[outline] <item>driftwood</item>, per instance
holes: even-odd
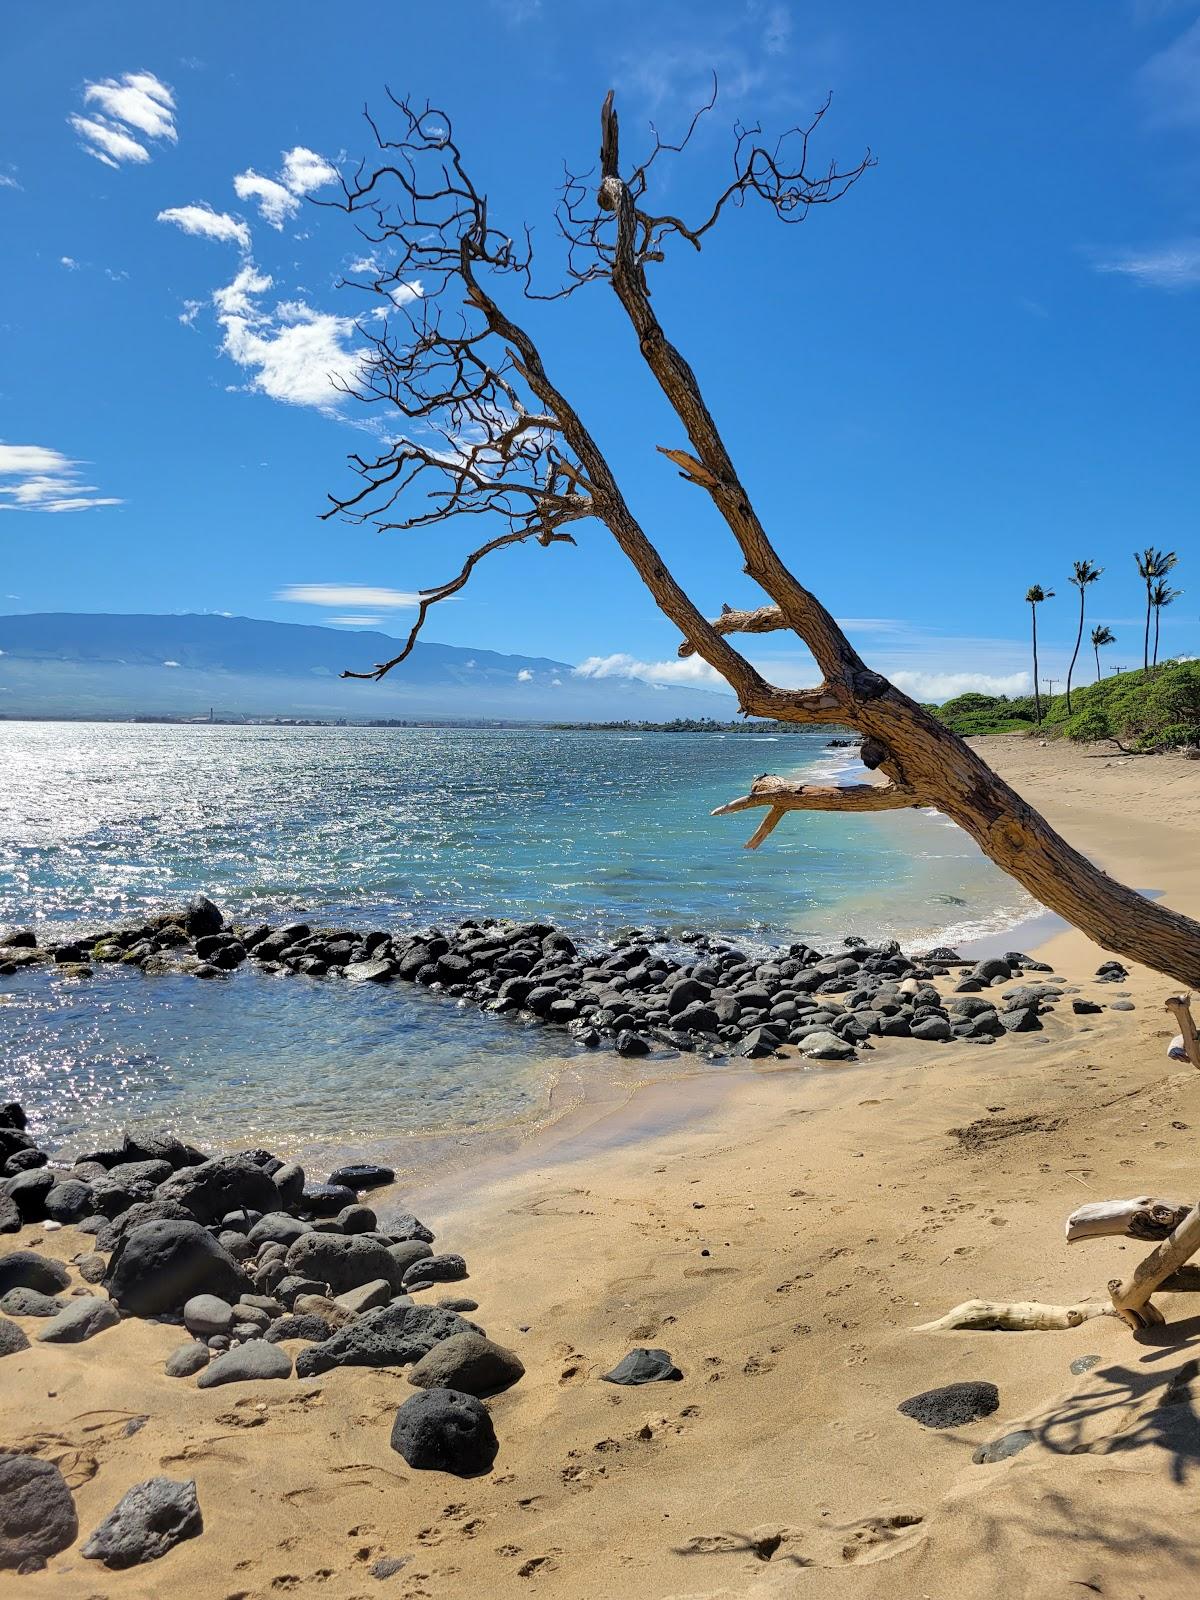
[[[1103,1236],[1121,1236],[1150,1241],[1165,1239],[1183,1219],[1191,1208],[1189,1204],[1143,1196],[1125,1200],[1105,1201],[1084,1205],[1069,1215],[1066,1224],[1067,1243]]]
[[[1113,1306],[1105,1302],[1082,1302],[1074,1305],[1062,1306],[1036,1302],[1001,1302],[974,1300],[959,1305],[941,1318],[915,1328],[917,1332],[949,1331],[962,1329],[1022,1331],[1067,1329],[1075,1327],[1092,1318],[1117,1315]]]
[[[1200,1207],[1192,1207],[1163,1243],[1141,1261],[1128,1278],[1111,1280],[1108,1286],[1114,1309],[1131,1328],[1137,1329],[1165,1321],[1161,1313],[1152,1303],[1150,1298],[1155,1289],[1180,1268],[1200,1249]]]
[[[1180,1037],[1185,1055],[1193,1067],[1200,1071],[1200,1041],[1189,1003],[1191,997],[1187,994],[1177,994],[1166,998],[1165,1007],[1174,1017],[1180,1028]]]

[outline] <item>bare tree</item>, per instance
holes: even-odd
[[[445,113],[390,96],[397,127],[389,138],[369,119],[379,158],[345,181],[339,202],[387,262],[359,284],[387,314],[386,326],[362,324],[372,346],[355,393],[404,420],[405,434],[373,456],[352,456],[360,487],[331,501],[329,512],[386,529],[423,529],[477,516],[497,529],[446,582],[424,592],[410,636],[397,657],[348,675],[380,679],[409,654],[432,607],[463,588],[480,561],[508,545],[574,543],[574,529],[588,520],[605,526],[682,640],[680,654],[697,653],[731,685],[743,713],[803,725],[850,726],[864,734],[863,759],[888,781],[830,788],[765,775],[719,813],[762,807],[767,814],[748,843],[757,847],[790,810],[862,811],[934,806],[965,829],[991,858],[1044,903],[1103,945],[1190,984],[1200,984],[1200,924],[1112,880],[1076,850],[936,717],[866,665],[825,607],[783,563],[742,483],[697,377],[662,325],[651,297],[651,281],[677,248],[701,249],[708,234],[746,205],[758,204],[791,225],[844,196],[873,163],[869,154],[851,166],[814,166],[811,148],[825,113],[769,142],[757,126],[735,128],[732,170],[702,217],[689,220],[651,205],[657,163],[683,150],[698,122],[674,145],[655,135],[643,160],[623,164],[612,94],[602,108],[599,174],[567,175],[557,216],[565,244],[565,279],[550,289],[535,281],[530,231],[506,232],[470,174]],[[708,621],[633,513],[610,463],[513,307],[523,297],[565,301],[595,282],[608,285],[686,439],[657,445],[689,487],[706,495],[728,528],[741,565],[769,602],[753,611],[730,610]],[[730,642],[731,634],[791,631],[810,649],[823,680],[813,689],[773,686]]]

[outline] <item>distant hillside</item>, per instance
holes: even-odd
[[[1152,751],[1200,745],[1200,661],[1167,661],[1146,672],[1142,670],[1126,672],[1072,689],[1072,711],[1068,714],[1065,694],[1042,698],[1041,734],[1083,741],[1114,739],[1133,749]],[[1036,731],[1036,707],[1032,696],[1012,699],[972,693],[963,695],[931,710],[961,736]]]
[[[653,686],[633,679],[576,677],[569,663],[419,641],[408,660],[380,683],[340,679],[343,668],[363,669],[399,653],[402,642],[385,634],[213,615],[125,615],[46,613],[0,616],[0,714],[4,716],[201,716],[212,708],[218,716],[281,716],[315,718],[484,719],[541,721],[729,717],[732,697],[701,689]]]

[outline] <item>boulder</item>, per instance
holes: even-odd
[[[330,1285],[335,1296],[382,1277],[397,1291],[402,1287],[403,1272],[388,1248],[368,1236],[331,1234],[313,1231],[296,1240],[288,1249],[286,1261],[288,1272]]]
[[[217,1222],[230,1211],[249,1208],[264,1214],[278,1209],[279,1191],[270,1177],[257,1164],[242,1155],[220,1157],[181,1168],[157,1187],[156,1200],[180,1204],[197,1220],[206,1224]]]
[[[179,1346],[170,1354],[164,1365],[164,1374],[171,1377],[184,1377],[193,1376],[207,1366],[210,1360],[210,1351],[205,1343],[197,1340]]]
[[[18,1233],[23,1225],[23,1218],[14,1200],[6,1194],[0,1194],[0,1233]]]
[[[110,1261],[104,1284],[112,1298],[125,1310],[140,1316],[150,1316],[181,1308],[193,1295],[207,1293],[232,1301],[253,1286],[237,1263],[196,1221],[172,1221],[147,1222],[126,1232]]]
[[[334,1303],[349,1314],[354,1315],[391,1303],[393,1295],[392,1285],[385,1279],[377,1279],[337,1296]]]
[[[300,1204],[305,1186],[305,1175],[302,1167],[295,1163],[286,1163],[278,1168],[271,1176],[278,1192],[280,1202],[287,1208],[294,1208]]]
[[[278,1210],[267,1213],[255,1222],[248,1232],[249,1242],[255,1246],[270,1243],[278,1243],[289,1246],[305,1234],[311,1231],[311,1225]]]
[[[277,1343],[256,1337],[221,1354],[203,1371],[198,1380],[197,1387],[206,1389],[234,1382],[289,1378],[292,1372],[292,1362],[290,1356],[279,1348]]]
[[[968,1425],[994,1413],[999,1407],[999,1392],[994,1384],[983,1380],[954,1383],[923,1392],[900,1403],[898,1411],[932,1429],[943,1429]]]
[[[28,1250],[22,1250],[0,1257],[0,1295],[12,1288],[31,1288],[50,1296],[70,1286],[70,1275],[62,1264]]]
[[[426,1256],[414,1262],[403,1274],[402,1286],[406,1288],[413,1282],[456,1282],[468,1277],[467,1264],[461,1255],[449,1253]]]
[[[440,1387],[413,1395],[398,1408],[391,1435],[391,1446],[413,1469],[442,1471],[461,1477],[477,1476],[490,1471],[498,1452],[498,1441],[487,1409],[476,1397]]]
[[[296,1363],[297,1376],[308,1377],[342,1366],[407,1366],[417,1361],[441,1341],[461,1332],[482,1333],[480,1329],[455,1313],[432,1307],[393,1304],[367,1312],[333,1334],[331,1338],[300,1353]]]
[[[72,1299],[38,1334],[39,1342],[62,1343],[74,1343],[83,1342],[103,1330],[117,1325],[121,1321],[117,1306],[111,1300],[96,1296],[87,1296]]]
[[[44,1201],[45,1217],[68,1225],[94,1213],[91,1187],[73,1178],[55,1183],[46,1195]]]
[[[316,1313],[282,1315],[271,1322],[263,1333],[263,1338],[272,1343],[293,1339],[319,1344],[330,1338],[334,1331],[332,1324]]]
[[[128,1491],[90,1537],[81,1552],[85,1558],[100,1560],[110,1569],[122,1569],[160,1558],[181,1541],[196,1536],[204,1529],[194,1480],[177,1481],[159,1475],[136,1485]]]
[[[433,1253],[431,1246],[420,1239],[414,1238],[400,1241],[387,1247],[389,1254],[395,1262],[402,1282],[405,1273],[415,1262],[432,1257]]]
[[[515,1354],[482,1335],[468,1332],[452,1336],[436,1345],[409,1370],[408,1379],[414,1386],[427,1389],[449,1389],[480,1397],[498,1392],[511,1386],[524,1375],[524,1366]]]
[[[626,1386],[634,1386],[657,1381],[673,1381],[681,1379],[683,1375],[675,1365],[668,1352],[660,1348],[637,1347],[608,1372],[602,1375],[603,1381]]]
[[[173,1220],[194,1221],[192,1214],[176,1201],[164,1201],[154,1199],[143,1202],[137,1202],[101,1226],[96,1235],[96,1243],[99,1250],[113,1252],[118,1248],[125,1235],[135,1228],[151,1222]]]
[[[29,1349],[29,1342],[23,1330],[14,1322],[0,1317],[0,1358]]]
[[[337,1214],[336,1221],[342,1232],[348,1235],[372,1232],[377,1228],[377,1219],[375,1214],[368,1206],[354,1203]]]
[[[338,1184],[309,1182],[304,1185],[299,1204],[314,1216],[321,1217],[334,1216],[345,1207],[355,1203],[356,1196],[353,1190]]]
[[[168,1129],[125,1131],[123,1139],[126,1163],[165,1162],[173,1169],[202,1164],[205,1158],[201,1151],[185,1142]]]
[[[229,1302],[213,1294],[205,1293],[188,1298],[183,1308],[183,1319],[185,1328],[198,1339],[205,1339],[215,1334],[230,1334],[235,1320],[233,1309]]]
[[[418,1240],[432,1245],[434,1233],[422,1222],[411,1214],[401,1213],[385,1213],[380,1222],[381,1229],[390,1235],[394,1241]]]
[[[358,1192],[390,1184],[395,1181],[395,1173],[391,1168],[374,1163],[355,1163],[340,1167],[330,1174],[329,1182]]]
[[[0,1298],[0,1311],[8,1316],[29,1317],[53,1317],[63,1308],[64,1300],[23,1286],[7,1290]]]
[[[9,1199],[13,1201],[24,1221],[40,1221],[45,1215],[44,1207],[46,1197],[57,1181],[55,1175],[43,1168],[21,1172],[5,1181],[4,1189]]]
[[[185,909],[183,921],[187,932],[195,938],[209,936],[219,933],[224,925],[223,915],[214,903],[202,894],[197,894],[188,903]]]
[[[0,1569],[31,1573],[43,1568],[48,1558],[71,1546],[78,1534],[77,1516],[71,1492],[57,1465],[30,1455],[2,1453],[0,1457]]]
[[[849,1041],[828,1030],[819,1029],[809,1033],[800,1041],[799,1048],[806,1057],[821,1060],[852,1060],[856,1058],[855,1046]]]

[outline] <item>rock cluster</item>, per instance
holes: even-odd
[[[847,1060],[877,1037],[988,1043],[1008,1032],[1037,1030],[1039,1014],[1062,992],[1056,984],[1022,983],[996,1001],[970,998],[1048,967],[1018,952],[972,963],[948,948],[908,957],[893,940],[874,944],[848,937],[841,950],[828,954],[798,942],[763,955],[703,934],[683,934],[672,944],[663,931],[629,930],[598,950],[582,951],[568,934],[546,923],[481,919],[419,933],[345,928],[227,924],[220,909],[200,895],[184,908],[86,938],[40,946],[31,930],[16,930],[0,938],[0,976],[38,962],[53,962],[76,973],[91,972],[91,963],[115,963],[149,972],[180,971],[215,979],[247,964],[261,971],[361,983],[413,982],[493,1014],[565,1029],[581,1046],[607,1045],[630,1057],[661,1050],[762,1057],[791,1045],[817,1060]],[[339,1213],[353,1168],[332,1175],[328,1195],[309,1192],[310,1209]],[[64,1222],[82,1214],[85,1198],[64,1188],[53,1200]],[[936,982],[957,975],[953,996],[944,1001]],[[165,1158],[166,1151],[147,1147],[147,1163]],[[229,1208],[215,1192],[208,1212]],[[172,1191],[168,1194],[195,1210],[194,1201]],[[1115,981],[1115,974],[1101,968],[1101,981]]]
[[[71,1227],[89,1239],[72,1260],[85,1282],[74,1286],[69,1268],[31,1249],[14,1248],[0,1260],[0,1357],[31,1352],[30,1337],[14,1318],[35,1318],[37,1341],[80,1343],[134,1315],[177,1325],[188,1337],[165,1359],[164,1374],[205,1390],[233,1383],[300,1380],[347,1366],[409,1367],[417,1393],[402,1407],[393,1440],[412,1466],[469,1474],[489,1470],[499,1446],[482,1398],[512,1386],[525,1374],[520,1359],[451,1307],[413,1298],[469,1276],[463,1256],[434,1250],[434,1234],[419,1218],[397,1209],[380,1216],[362,1197],[395,1181],[391,1169],[367,1162],[339,1168],[324,1182],[310,1182],[303,1170],[262,1149],[211,1157],[168,1132],[127,1131],[119,1143],[81,1153],[70,1168],[50,1164],[29,1135],[23,1109],[6,1106],[0,1130],[11,1135],[0,1199],[11,1202],[20,1226],[52,1226],[57,1193],[71,1193]],[[202,1528],[193,1485],[154,1479],[131,1490],[89,1540],[82,1553],[114,1568],[156,1558]],[[0,1454],[0,1485],[11,1479],[12,1514],[0,1517],[0,1564],[31,1568],[76,1538],[73,1506],[38,1464]],[[22,1509],[39,1496],[46,1514]]]

